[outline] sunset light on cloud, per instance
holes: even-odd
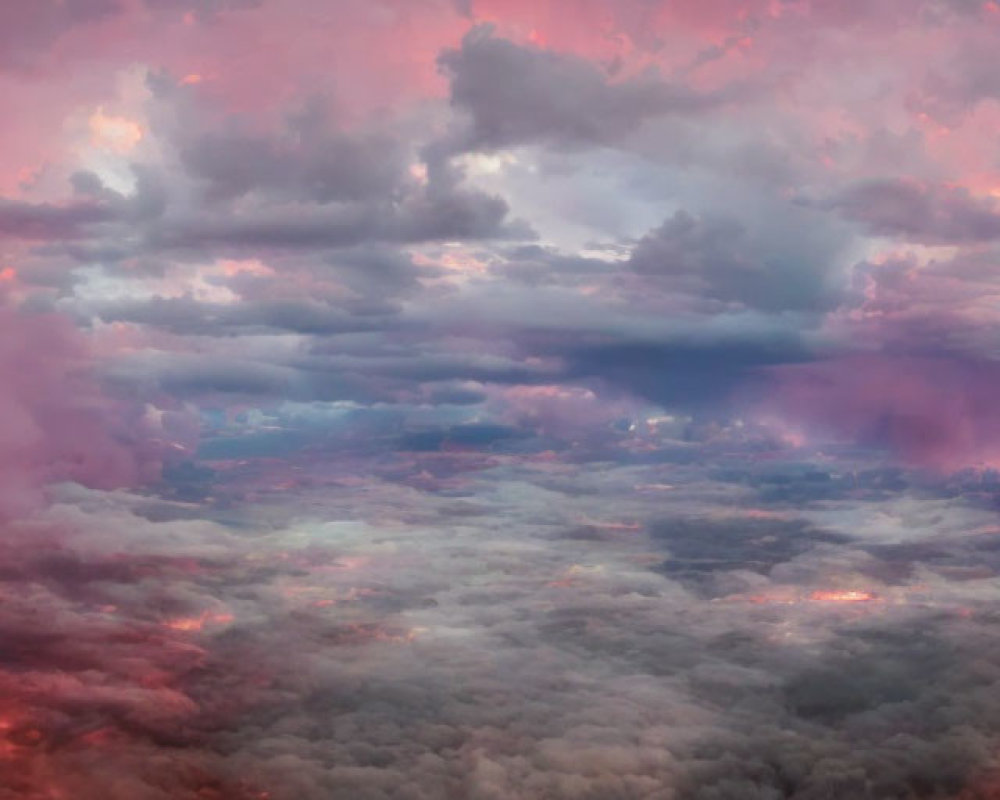
[[[0,800],[997,800],[1000,787],[1000,5],[968,0],[0,0]]]

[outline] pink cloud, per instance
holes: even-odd
[[[157,446],[147,438],[133,415],[133,424],[121,421],[129,416],[101,392],[91,373],[92,362],[85,341],[68,320],[55,314],[29,315],[0,308],[0,512],[0,517],[10,517],[26,512],[38,502],[41,489],[48,480],[73,480],[92,487],[113,488],[128,486],[155,475],[159,466]]]
[[[768,371],[775,383],[773,394],[760,406],[764,416],[775,416],[805,427],[813,440],[847,439],[862,444],[885,447],[912,465],[947,471],[971,467],[1000,467],[1000,410],[995,401],[1000,388],[1000,369],[995,364],[959,361],[942,358],[858,355],[811,364],[781,366]]]

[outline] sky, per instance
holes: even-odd
[[[0,800],[999,800],[1000,775],[1000,3],[964,0],[0,0]]]

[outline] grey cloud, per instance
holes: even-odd
[[[440,193],[420,193],[397,205],[342,205],[338,207],[262,209],[251,215],[208,214],[197,219],[173,220],[151,230],[148,235],[148,245],[156,250],[204,248],[226,253],[265,249],[328,249],[350,247],[369,242],[424,242],[456,239],[533,238],[534,234],[524,222],[507,222],[508,205],[502,198],[467,189],[457,189]]]
[[[456,134],[450,147],[459,151],[488,150],[539,142],[575,145],[605,145],[615,143],[649,119],[666,114],[685,114],[702,111],[720,104],[722,96],[700,94],[684,86],[672,85],[652,74],[615,83],[587,59],[521,46],[496,36],[491,26],[479,26],[466,35],[460,48],[443,52],[438,62],[450,80],[452,104],[469,115],[470,130]]]
[[[178,85],[166,74],[151,74],[147,81],[162,105],[173,113],[159,113],[152,128],[175,147],[180,173],[203,198],[197,213],[174,214],[146,231],[147,247],[220,250],[299,249],[335,249],[377,242],[390,243],[499,238],[531,239],[535,236],[528,223],[508,219],[509,206],[503,198],[466,185],[462,171],[441,154],[428,163],[427,180],[419,180],[408,169],[417,158],[413,141],[424,135],[417,124],[380,122],[360,131],[344,132],[325,109],[328,101],[317,97],[288,112],[276,132],[266,135],[250,132],[238,115],[218,115],[205,107],[205,98]]]
[[[632,252],[628,266],[638,274],[675,292],[691,294],[723,302],[735,302],[767,311],[798,310],[823,310],[835,307],[842,298],[833,271],[837,244],[823,228],[803,235],[801,219],[770,225],[778,230],[762,230],[763,224],[749,228],[734,217],[710,215],[699,217],[680,211],[642,238]]]
[[[682,518],[660,522],[651,526],[651,536],[669,551],[669,557],[660,568],[668,576],[692,581],[696,586],[716,573],[737,570],[757,571],[767,574],[777,565],[791,560],[817,546],[848,543],[849,539],[842,534],[821,530],[801,520],[765,519],[758,520],[738,518],[723,520]]]
[[[404,453],[388,466],[383,455],[358,450],[303,475],[294,460],[254,473],[249,466],[220,465],[198,520],[172,512],[159,523],[139,515],[151,500],[63,491],[41,520],[13,528],[5,539],[1,580],[12,590],[0,620],[7,646],[0,661],[4,697],[31,720],[0,733],[18,758],[31,754],[33,768],[7,778],[11,791],[29,795],[45,780],[72,781],[78,796],[159,800],[187,796],[315,800],[342,795],[371,800],[425,800],[451,795],[485,800],[654,800],[949,798],[975,791],[998,741],[993,594],[988,581],[956,582],[919,576],[896,587],[866,583],[890,601],[842,608],[793,600],[859,576],[843,570],[873,531],[858,525],[850,537],[823,533],[806,522],[742,517],[747,495],[720,494],[697,467],[577,467],[561,462],[553,473],[498,458],[473,473],[460,453]],[[711,558],[733,591],[708,602],[660,572],[664,545],[691,562]],[[684,487],[673,502],[698,509],[684,524],[662,525],[663,494],[635,491],[636,482],[660,479]],[[251,491],[266,498],[256,506],[225,507],[226,494]],[[929,522],[921,537],[960,526],[962,516]],[[601,536],[552,536],[584,520]],[[746,569],[755,547],[772,566],[770,575]],[[863,502],[853,510],[876,516],[887,508]],[[567,495],[542,485],[560,479],[575,491]],[[39,525],[59,547],[39,549]],[[473,484],[475,504],[463,499],[463,485]],[[235,514],[232,526],[207,520]]]
[[[861,223],[873,234],[907,238],[914,241],[935,244],[988,242],[1000,238],[1000,212],[994,203],[973,197],[966,188],[924,184],[902,179],[887,179],[864,182],[849,188],[833,201],[833,205],[848,219]]]
[[[560,354],[567,362],[566,374],[572,378],[598,377],[665,406],[712,414],[724,409],[736,390],[754,377],[760,368],[770,365],[810,360],[809,349],[795,337],[776,337],[768,339],[735,341],[644,341],[607,338],[551,345],[547,352]]]
[[[61,243],[69,253],[85,257],[89,253],[102,253],[117,257],[127,253],[117,240],[130,238],[131,229],[123,235],[122,225],[133,226],[151,222],[164,213],[167,202],[165,189],[158,174],[139,165],[133,167],[136,183],[134,194],[126,196],[106,188],[95,174],[84,171],[75,172],[69,180],[75,194],[71,201],[59,204],[46,202],[36,203],[0,198],[0,238],[17,239],[45,243]]]
[[[336,335],[325,342],[295,355],[284,351],[236,354],[224,342],[205,354],[145,351],[110,365],[107,376],[122,389],[150,396],[162,391],[188,399],[224,396],[254,398],[268,406],[284,401],[351,400],[363,402],[395,402],[418,395],[422,385],[452,380],[491,382],[510,384],[540,383],[552,377],[544,370],[512,359],[472,355],[427,353],[418,348],[409,353],[369,354],[353,355]]]
[[[251,396],[288,396],[302,379],[296,370],[287,367],[247,360],[241,361],[232,360],[222,366],[217,359],[208,356],[146,352],[140,358],[124,359],[111,368],[108,378],[124,386],[140,387],[151,396],[155,396],[157,390],[179,395],[218,393]]]
[[[104,321],[122,321],[151,325],[178,333],[194,335],[224,336],[268,330],[317,335],[379,330],[385,330],[386,322],[373,315],[357,316],[326,304],[304,300],[300,301],[241,302],[236,304],[214,304],[195,301],[190,298],[167,298],[157,297],[148,301],[104,305],[93,310]]]
[[[84,202],[61,206],[44,203],[36,204],[0,198],[0,237],[7,238],[44,241],[84,238],[91,226],[113,220],[117,214],[104,203]]]
[[[233,130],[194,132],[179,131],[179,155],[184,168],[208,185],[209,200],[229,200],[251,192],[265,192],[274,196],[323,204],[339,201],[388,197],[400,189],[405,177],[405,152],[400,142],[379,131],[366,131],[350,135],[333,131],[323,112],[315,105],[290,121],[283,135],[271,138],[240,131],[235,125]]]

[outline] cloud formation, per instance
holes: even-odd
[[[0,198],[0,797],[16,800],[440,800],[988,799],[998,794],[996,583],[1000,570],[997,386],[998,281],[996,3],[892,0],[849,4],[812,0],[376,0],[63,0],[0,8],[0,94],[5,100]]]

